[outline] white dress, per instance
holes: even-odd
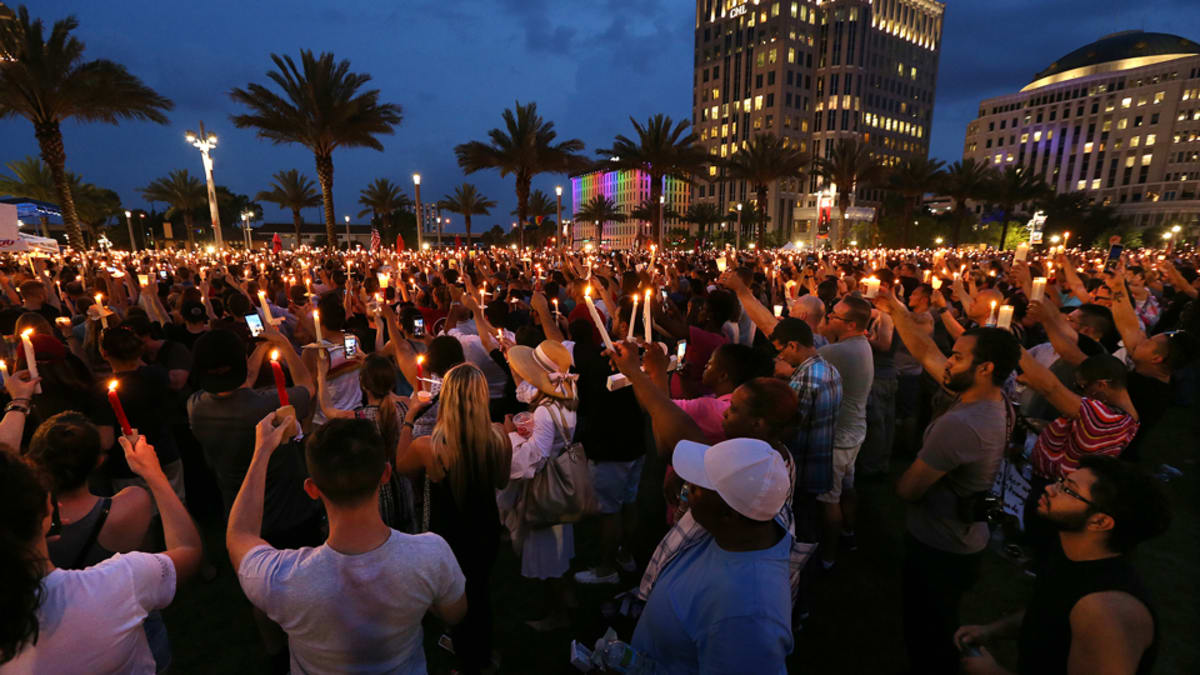
[[[362,405],[363,394],[360,385],[360,376],[358,368],[343,373],[327,381],[331,406],[340,410],[355,410]],[[330,371],[347,362],[344,346],[326,347],[330,361]],[[312,420],[314,427],[322,425],[328,421],[318,405]]]
[[[538,469],[551,457],[556,457],[565,448],[564,434],[559,431],[555,422],[556,414],[551,414],[548,406],[542,404],[533,411],[534,425],[529,439],[525,438],[514,432],[509,434],[513,447],[509,486],[499,494],[500,509],[511,509],[524,487],[524,480],[532,478]],[[574,554],[573,527],[570,523],[543,528],[527,529],[521,552],[521,574],[528,578],[545,579],[562,577],[567,571]],[[576,413],[567,409],[560,404],[553,403],[567,427],[565,437],[572,438],[576,424]]]

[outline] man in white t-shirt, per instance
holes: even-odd
[[[309,496],[322,501],[328,514],[330,535],[323,546],[279,551],[258,537],[262,516],[264,487],[269,456],[285,436],[293,433],[294,418],[289,417],[276,424],[273,413],[257,424],[255,453],[228,520],[227,546],[243,590],[251,602],[288,633],[292,672],[317,673],[367,672],[426,673],[421,622],[428,610],[452,625],[466,615],[465,579],[450,548],[440,536],[430,533],[412,536],[389,529],[382,521],[378,507],[378,488],[391,477],[383,440],[373,424],[364,420],[334,420],[325,424],[307,440],[305,454],[309,474],[304,487]]]

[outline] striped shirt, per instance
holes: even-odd
[[[842,380],[838,371],[819,355],[814,355],[796,368],[789,380],[789,385],[798,396],[797,426],[794,435],[787,441],[787,447],[797,462],[797,487],[811,494],[819,494],[831,490],[833,481],[832,464],[835,428],[842,397]]]
[[[1095,399],[1083,397],[1078,418],[1059,417],[1048,425],[1039,436],[1033,450],[1032,461],[1035,473],[1046,479],[1055,480],[1076,470],[1082,458],[1091,455],[1119,456],[1135,435],[1139,427],[1139,422],[1126,412]]]

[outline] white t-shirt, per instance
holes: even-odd
[[[408,535],[393,530],[388,540],[373,551],[356,555],[344,555],[325,545],[294,550],[278,550],[263,544],[248,551],[237,573],[246,597],[288,633],[292,673],[426,673],[421,621],[431,606],[454,602],[465,592],[465,578],[448,544],[437,534]]]
[[[465,359],[480,368],[488,382],[489,398],[495,399],[503,397],[508,375],[491,357],[489,353],[483,346],[477,333],[463,331],[457,327],[448,331],[448,335],[458,339],[463,348]],[[512,332],[505,331],[506,338],[512,339]]]
[[[99,673],[154,673],[156,667],[142,624],[149,611],[165,608],[174,597],[176,586],[176,569],[167,555],[135,552],[117,555],[84,570],[54,570],[43,579],[43,599],[38,611],[39,636],[35,645],[27,645],[14,660],[0,667],[0,672],[6,674],[90,672]]]

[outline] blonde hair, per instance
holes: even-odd
[[[469,484],[481,484],[491,487],[502,487],[507,480],[511,463],[511,445],[507,436],[499,432],[492,426],[489,415],[489,393],[486,379],[480,369],[471,363],[462,363],[450,369],[444,376],[440,393],[438,418],[431,437],[432,453],[448,476],[449,485],[460,510],[464,509]]]

